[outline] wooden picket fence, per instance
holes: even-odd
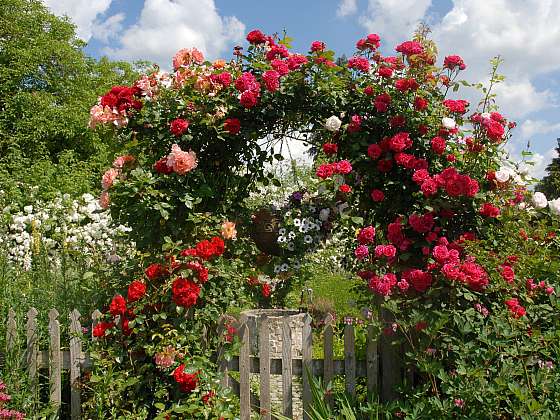
[[[282,403],[281,414],[289,418],[293,417],[293,376],[302,377],[302,396],[304,419],[308,418],[306,414],[312,401],[311,383],[306,371],[317,377],[322,377],[324,383],[330,382],[335,375],[344,375],[346,393],[356,396],[356,381],[358,377],[366,377],[368,393],[376,393],[383,402],[396,398],[394,386],[401,381],[404,372],[400,360],[399,352],[392,347],[387,337],[376,335],[372,326],[367,327],[366,360],[357,360],[354,324],[344,323],[344,359],[334,359],[333,348],[334,331],[332,325],[327,324],[323,331],[324,359],[312,359],[313,338],[311,316],[305,315],[302,329],[302,358],[292,358],[292,334],[287,319],[282,326],[282,359],[270,358],[269,345],[269,326],[266,317],[261,321],[258,328],[259,357],[252,357],[250,347],[250,331],[247,323],[242,321],[238,329],[241,342],[240,355],[227,361],[218,354],[219,369],[223,372],[222,385],[231,388],[240,398],[241,420],[250,420],[252,411],[256,412],[265,420],[273,418],[270,389],[270,375],[282,375]],[[69,370],[70,392],[70,419],[80,419],[81,399],[79,382],[82,372],[91,368],[91,361],[87,353],[83,352],[81,339],[83,335],[80,320],[81,315],[76,309],[69,314],[69,351],[61,351],[59,312],[52,308],[48,314],[49,350],[40,350],[38,344],[38,311],[32,307],[27,313],[25,362],[31,386],[37,391],[39,369],[48,370],[50,389],[50,401],[53,406],[60,408],[62,401],[62,370]],[[11,308],[8,313],[6,333],[6,354],[10,353],[16,345],[18,331],[15,313]],[[250,389],[250,374],[258,374],[260,385],[258,397]],[[97,324],[101,314],[97,309],[91,316],[93,327]],[[231,372],[239,372],[239,382],[230,376]],[[326,396],[331,405],[333,400]],[[0,352],[0,364],[3,356]]]

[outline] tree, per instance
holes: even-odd
[[[68,19],[55,16],[39,0],[4,0],[0,5],[0,189],[10,189],[10,178],[31,179],[30,172],[37,172],[33,167],[38,164],[43,165],[40,173],[44,173],[45,166],[72,164],[77,168],[91,165],[102,156],[111,151],[106,133],[95,133],[87,128],[90,108],[100,94],[112,85],[128,83],[135,78],[136,72],[131,64],[123,62],[114,62],[104,58],[97,60],[87,56],[83,51],[85,43],[76,37],[75,27]],[[90,167],[86,172],[92,178]]]
[[[546,169],[547,174],[539,183],[536,189],[541,192],[545,194],[549,199],[554,199],[560,196],[560,138],[557,139],[558,147],[556,147],[557,157],[553,158],[552,162],[548,166]]]

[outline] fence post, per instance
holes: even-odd
[[[70,314],[69,317],[71,321],[70,328],[70,379],[71,401],[71,419],[80,419],[81,413],[81,401],[79,383],[80,375],[80,371],[82,360],[81,335],[82,333],[79,319],[81,315],[75,308]]]
[[[329,322],[324,329],[324,355],[323,376],[323,380],[324,386],[327,386],[332,380],[334,376],[334,368],[333,345],[333,326]],[[334,406],[334,401],[332,396],[329,392],[325,397],[326,402],[332,407]]]
[[[291,330],[288,319],[284,319],[282,326],[282,391],[283,401],[282,405],[283,415],[290,418],[293,416],[293,408],[292,377],[292,343]]]
[[[26,356],[25,358],[28,370],[28,374],[30,383],[30,387],[34,398],[37,396],[38,388],[38,380],[37,376],[38,372],[38,354],[37,319],[38,311],[32,306],[27,313],[26,338],[27,343]]]
[[[366,362],[367,386],[368,392],[371,396],[375,392],[377,392],[378,384],[378,378],[379,370],[378,361],[379,363],[378,354],[378,350],[377,339],[374,334],[374,326],[370,324],[367,329],[367,339]]]
[[[241,420],[250,420],[251,415],[250,398],[250,340],[249,329],[246,323],[246,318],[242,324],[240,330],[241,340],[241,344],[239,360],[240,384],[240,416]]]
[[[398,398],[398,394],[395,390],[395,387],[401,382],[401,363],[398,352],[397,347],[392,344],[391,336],[382,333],[380,340],[380,347],[381,369],[382,373],[381,382],[381,401],[385,402],[394,400]],[[380,313],[382,321],[384,325],[389,325],[393,322],[393,318],[390,312],[383,308],[381,308]]]
[[[354,327],[351,323],[346,323],[344,329],[344,351],[345,359],[344,363],[346,392],[353,397],[355,397],[356,389],[356,367],[355,344],[355,334]]]
[[[303,321],[302,334],[302,365],[303,387],[303,420],[309,420],[309,412],[312,400],[311,385],[310,381],[311,381],[310,375],[312,374],[312,331],[311,324],[312,320],[310,315],[306,314]]]
[[[6,336],[6,353],[10,353],[14,348],[17,342],[17,337],[18,333],[17,331],[16,314],[13,308],[9,308],[8,313],[7,325]]]
[[[49,345],[49,360],[50,392],[50,403],[58,410],[61,404],[61,374],[62,360],[61,362],[60,324],[57,319],[59,315],[58,311],[55,309],[51,309],[48,314],[49,318],[49,334],[50,338]]]
[[[259,354],[260,388],[260,414],[264,420],[271,420],[271,405],[270,382],[270,341],[269,321],[267,316],[262,316],[259,322],[259,328],[258,332],[259,336]]]

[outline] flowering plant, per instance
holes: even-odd
[[[6,391],[6,386],[0,378],[0,419],[11,420],[21,420],[25,419],[25,414],[16,410],[7,408],[7,406],[11,399],[11,397]]]
[[[219,235],[200,241],[190,248],[171,249],[164,261],[152,263],[145,268],[143,273],[130,283],[125,291],[115,295],[104,311],[103,316],[93,328],[93,336],[96,341],[93,347],[94,371],[88,382],[93,392],[86,406],[93,412],[101,413],[105,410],[117,410],[121,413],[132,413],[140,418],[163,418],[181,413],[189,418],[230,417],[234,402],[226,390],[220,388],[217,373],[217,350],[222,349],[222,357],[227,357],[235,338],[235,328],[231,321],[220,322],[227,308],[238,300],[237,288],[230,286],[232,269],[224,258],[226,245]],[[123,392],[128,396],[124,399],[118,398],[118,404],[111,398]],[[121,373],[126,375],[127,381],[115,380]]]

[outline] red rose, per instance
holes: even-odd
[[[316,173],[316,174],[319,178],[323,179],[326,179],[333,175],[335,170],[335,165],[333,164],[322,164],[317,168]]]
[[[428,104],[428,101],[425,99],[421,97],[416,97],[414,103],[414,108],[419,111],[421,111],[427,108]]]
[[[374,88],[370,85],[369,85],[364,88],[364,94],[367,96],[372,96],[374,93]]]
[[[382,151],[381,147],[377,144],[376,145],[375,143],[368,146],[367,154],[371,159],[376,160],[381,156]]]
[[[502,142],[505,131],[503,126],[498,122],[492,119],[491,119],[485,123],[486,133],[492,142],[497,143]]]
[[[444,138],[437,136],[439,137],[434,137],[431,141],[431,147],[435,154],[442,155],[445,150],[446,146],[446,142]]]
[[[426,198],[434,195],[436,194],[438,190],[438,186],[436,182],[431,178],[426,178],[422,183],[420,188]]]
[[[171,133],[175,135],[177,137],[181,136],[182,134],[186,132],[189,126],[189,121],[182,119],[179,118],[172,121],[171,121],[170,125],[170,129]]]
[[[189,393],[193,391],[198,385],[199,378],[198,377],[198,372],[192,373],[185,373],[185,366],[186,365],[182,364],[176,368],[173,373],[173,377],[179,386],[182,392]]]
[[[267,37],[259,30],[254,30],[250,32],[249,32],[246,38],[248,42],[254,45],[265,43],[267,41]]]
[[[339,191],[343,193],[350,193],[352,190],[350,186],[346,184],[341,184],[339,188]]]
[[[372,226],[368,226],[366,227],[361,229],[359,233],[357,238],[359,243],[363,245],[373,242],[375,238],[375,234],[376,232],[374,227]]]
[[[113,316],[122,315],[126,312],[126,302],[122,295],[118,294],[116,295],[115,295],[111,302],[109,307],[109,311]]]
[[[342,160],[338,162],[336,162],[335,171],[335,172],[339,174],[347,174],[351,172],[352,171],[352,167],[349,161],[347,160]]]
[[[377,170],[380,172],[384,173],[388,172],[392,169],[393,165],[393,163],[392,159],[385,159],[383,160],[379,160],[377,166]]]
[[[386,78],[390,78],[393,74],[393,69],[389,67],[384,66],[380,66],[377,72],[377,74],[381,77]]]
[[[258,97],[253,91],[249,90],[242,92],[240,99],[240,104],[244,107],[248,109],[252,108],[257,105],[258,101]]]
[[[196,251],[198,256],[206,260],[210,259],[214,254],[215,250],[213,244],[208,240],[204,240],[199,242],[196,246]]]
[[[384,200],[385,197],[384,192],[378,189],[373,189],[370,194],[371,197],[374,202],[380,202]]]
[[[137,301],[143,297],[146,293],[146,285],[144,282],[137,280],[133,280],[135,281],[131,282],[128,288],[127,299],[129,303]]]
[[[377,96],[374,101],[374,105],[378,113],[379,112],[386,112],[391,102],[391,97],[388,93],[384,93]]]
[[[466,111],[466,106],[467,108],[469,106],[469,102],[465,100],[454,100],[448,99],[443,101],[443,104],[450,112],[455,113],[464,114]]]
[[[324,42],[320,41],[315,41],[313,42],[312,43],[310,49],[311,52],[321,52],[325,50],[326,45]]]
[[[273,92],[277,91],[279,87],[279,80],[280,74],[277,72],[273,70],[267,70],[263,75],[263,79],[265,86],[268,91]]]
[[[423,47],[421,43],[416,41],[407,41],[402,43],[395,48],[397,52],[399,52],[407,56],[413,55],[420,54],[424,51]]]
[[[145,273],[147,277],[151,280],[154,280],[158,279],[163,276],[167,275],[168,273],[167,269],[160,264],[156,263],[153,263],[146,268]]]
[[[271,61],[271,65],[275,71],[276,70],[282,77],[290,72],[290,70],[287,63],[284,61],[277,59],[275,59]]]
[[[261,293],[263,297],[268,298],[270,297],[271,293],[271,288],[269,284],[267,283],[263,283],[261,289]]]
[[[110,329],[114,327],[114,323],[112,322],[99,322],[93,329],[93,336],[97,338],[104,337],[105,335],[106,330]]]
[[[444,62],[444,68],[451,69],[449,70],[454,70],[455,68],[459,68],[459,70],[463,70],[467,67],[466,66],[463,60],[460,56],[456,55],[453,55],[445,57]]]
[[[219,256],[223,254],[225,250],[225,244],[222,238],[216,236],[211,239],[211,243],[214,248],[214,251],[213,256]]]
[[[368,59],[364,57],[358,56],[354,56],[349,58],[347,63],[347,67],[351,69],[355,69],[365,73],[368,73],[370,69],[370,63]]]
[[[230,133],[228,134],[234,135],[238,134],[240,131],[241,127],[240,120],[236,118],[229,118],[225,120],[224,125],[224,129]]]
[[[191,280],[180,277],[177,277],[174,281],[172,285],[172,298],[174,303],[178,306],[189,308],[196,304],[198,298],[201,290],[199,286]]]
[[[323,148],[323,152],[327,155],[333,155],[337,153],[338,151],[338,145],[334,143],[324,143],[322,147]]]
[[[409,133],[404,132],[400,132],[395,135],[389,140],[389,146],[391,150],[397,152],[401,152],[406,149],[412,146],[412,142],[409,137]]]
[[[170,174],[173,172],[173,168],[167,165],[167,157],[163,157],[156,162],[154,163],[153,167],[155,171],[161,174]]]
[[[479,211],[479,213],[483,216],[491,218],[495,218],[499,216],[500,214],[500,209],[497,207],[489,203],[484,203],[482,207]]]

